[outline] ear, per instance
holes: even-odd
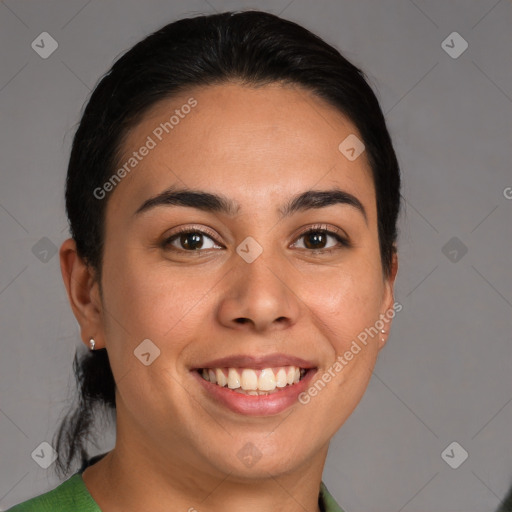
[[[394,297],[394,286],[398,269],[398,254],[395,246],[392,258],[390,273],[389,277],[385,277],[384,284],[383,305],[383,309],[381,312],[383,320],[385,324],[384,327],[385,333],[379,332],[378,341],[378,347],[379,351],[383,348],[389,336],[392,322],[392,318],[394,318],[396,309],[394,306],[395,302]],[[390,312],[393,312],[392,316]]]
[[[75,239],[69,238],[61,245],[59,252],[61,271],[70,304],[74,314],[80,326],[82,340],[89,349],[89,338],[94,338],[96,348],[105,348],[104,333],[102,321],[100,286],[96,279],[93,269],[82,260],[77,252]]]

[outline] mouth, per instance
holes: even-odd
[[[234,413],[249,416],[270,416],[278,414],[295,405],[299,402],[299,397],[311,383],[318,370],[318,364],[312,360],[307,360],[290,354],[280,353],[262,355],[236,354],[203,362],[194,367],[190,368],[191,374],[199,386],[203,399],[224,411],[227,409]]]
[[[314,368],[303,368],[296,366],[290,365],[288,366],[271,367],[260,369],[233,367],[203,368],[199,368],[195,370],[203,380],[222,388],[228,388],[233,391],[242,394],[252,396],[264,396],[280,392],[286,388],[292,387],[299,383]]]
[[[276,415],[299,403],[299,397],[311,383],[317,371],[316,367],[306,368],[294,366],[284,366],[278,367],[274,366],[260,369],[243,367],[227,367],[197,368],[190,371],[202,391],[205,400],[224,410],[229,410],[239,415],[264,417]]]

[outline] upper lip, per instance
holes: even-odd
[[[261,369],[284,366],[294,366],[307,369],[316,367],[314,362],[305,360],[301,358],[281,353],[276,353],[263,356],[254,356],[241,354],[229,356],[205,362],[192,368],[192,370],[207,368],[234,368],[238,367],[242,368]]]

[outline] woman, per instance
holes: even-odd
[[[149,510],[228,511],[232,510],[341,511],[321,480],[330,440],[347,419],[363,396],[380,350],[386,343],[395,309],[393,290],[397,270],[396,225],[400,202],[399,167],[379,104],[363,73],[322,40],[296,24],[264,12],[250,11],[200,16],[171,23],[137,44],[117,61],[93,91],[75,135],[67,174],[66,203],[72,236],[60,248],[61,270],[71,306],[81,328],[82,341],[91,351],[74,362],[81,398],[78,409],[63,422],[56,437],[57,469],[70,477],[55,490],[13,507],[13,511],[40,510],[114,511]],[[110,452],[89,460],[85,445],[93,423],[95,408],[102,406],[115,413],[116,445]]]

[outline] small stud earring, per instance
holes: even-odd
[[[385,334],[385,330],[383,329],[381,329],[381,333],[384,334]],[[381,340],[384,341],[384,336],[383,337],[382,335]]]
[[[90,349],[92,352],[95,348],[95,341],[92,337],[89,341]]]

